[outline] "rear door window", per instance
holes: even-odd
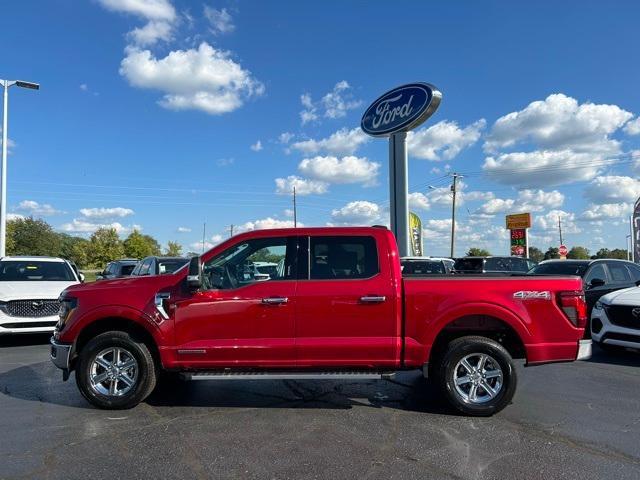
[[[640,267],[637,265],[633,264],[630,264],[626,265],[630,273],[631,277],[634,282],[636,282],[640,281]]]
[[[607,262],[607,264],[611,277],[613,283],[631,283],[631,277],[627,269],[625,264],[616,262]]]
[[[322,280],[331,279],[359,279],[371,277],[379,273],[378,256],[375,238],[368,236],[319,236],[310,238],[309,245],[310,260],[309,273],[310,279]]]
[[[603,264],[595,264],[589,271],[585,278],[585,282],[587,285],[590,284],[593,279],[601,279],[607,283],[607,276]]]

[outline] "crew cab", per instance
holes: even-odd
[[[513,397],[518,379],[513,359],[524,359],[527,365],[569,361],[590,357],[591,341],[582,339],[587,318],[581,280],[577,277],[504,277],[435,275],[403,278],[395,238],[387,228],[373,227],[275,229],[245,232],[223,242],[172,274],[108,280],[69,288],[61,296],[60,318],[51,341],[51,358],[66,380],[73,369],[79,390],[91,404],[101,408],[118,409],[134,407],[151,393],[162,372],[176,372],[190,380],[302,378],[385,378],[398,370],[420,370],[437,385],[454,408],[468,415],[490,415],[504,408]],[[246,281],[247,265],[266,257],[279,265],[268,280]]]

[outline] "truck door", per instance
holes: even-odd
[[[299,367],[398,366],[398,343],[400,335],[395,304],[396,298],[388,257],[381,260],[378,251],[386,252],[387,246],[378,244],[374,236],[319,236],[301,237],[301,254],[299,262],[299,279],[296,297],[296,347]]]
[[[203,287],[201,291],[175,302],[174,310],[176,339],[176,356],[185,367],[232,367],[236,366],[291,367],[295,365],[294,333],[294,310],[295,306],[297,242],[295,237],[270,237],[242,240],[203,263]],[[278,263],[278,268],[267,277],[256,277],[253,263],[257,261]]]

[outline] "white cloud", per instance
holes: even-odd
[[[293,139],[295,135],[292,133],[288,132],[284,132],[279,135],[278,139],[279,143],[283,144],[287,144]]]
[[[631,177],[623,176],[603,176],[594,179],[584,190],[585,197],[594,203],[609,204],[620,203],[624,202],[631,203],[636,201],[640,195],[640,180]]]
[[[632,114],[615,105],[585,103],[581,104],[575,99],[560,93],[549,95],[545,100],[532,102],[522,110],[510,113],[500,118],[495,122],[484,146],[487,151],[492,152],[526,142],[534,142],[542,149],[564,150],[569,149],[576,151],[607,153],[614,153],[618,151],[618,142],[608,137],[632,118]]]
[[[435,161],[446,160],[450,160],[457,156],[461,150],[470,146],[477,142],[486,124],[486,120],[482,119],[464,128],[458,127],[457,123],[452,121],[441,121],[430,127],[411,132],[407,135],[407,140],[409,151],[412,157]]]
[[[126,227],[117,222],[109,223],[99,223],[93,222],[83,219],[73,219],[72,222],[63,224],[61,228],[64,232],[85,233],[92,233],[101,228],[114,228],[118,234],[127,233],[135,229],[140,231],[140,227],[136,225],[130,227]]]
[[[216,160],[216,165],[220,167],[224,167],[232,165],[235,163],[235,159],[233,158],[221,158]]]
[[[291,220],[283,220],[275,219],[271,217],[269,217],[262,219],[248,222],[238,227],[238,231],[245,231],[258,230],[280,228],[291,228],[294,226],[294,222]],[[297,222],[298,227],[303,227],[303,223]]]
[[[536,212],[543,211],[549,209],[556,209],[562,206],[565,196],[557,190],[549,191],[524,189],[518,192],[518,199],[511,199],[491,198],[480,207],[476,212],[482,215],[495,215],[499,213]]]
[[[284,195],[291,195],[295,186],[296,190],[296,194],[301,196],[314,194],[317,195],[326,193],[328,189],[328,184],[325,182],[301,178],[292,174],[286,178],[275,178],[276,188],[276,193]]]
[[[626,134],[631,135],[640,135],[640,117],[635,118],[635,119],[630,121],[625,125],[624,130]]]
[[[194,242],[190,244],[189,245],[190,250],[196,253],[198,253],[209,250],[215,246],[216,244],[211,242],[205,241],[197,241],[199,242]]]
[[[192,231],[192,229],[188,227],[185,227],[179,226],[176,231],[179,233],[188,233]]]
[[[252,151],[257,152],[261,151],[263,148],[262,144],[260,140],[259,139],[256,143],[251,145],[250,148]]]
[[[298,166],[298,170],[305,175],[319,181],[336,184],[341,184],[362,183],[368,187],[375,184],[380,167],[380,163],[372,162],[363,157],[347,156],[340,158],[332,156],[318,156],[316,157],[302,160]]]
[[[294,216],[294,211],[291,209],[286,209],[284,210],[284,214],[286,217],[290,217],[290,218]]]
[[[581,229],[575,223],[576,218],[575,214],[561,210],[552,210],[543,215],[535,215],[533,220],[534,228],[547,232],[558,232],[558,220],[561,219],[562,231],[567,234],[580,233]]]
[[[79,210],[82,215],[87,218],[92,219],[121,218],[132,215],[135,213],[132,209],[120,207],[108,208],[100,207],[102,208],[83,208]]]
[[[88,91],[89,89],[87,84],[83,83],[84,84],[80,84],[79,89],[80,87],[80,90],[84,91]]]
[[[7,220],[13,220],[24,219],[25,217],[24,215],[13,213],[8,213],[7,216]]]
[[[233,32],[235,30],[235,26],[233,23],[232,18],[225,8],[218,10],[212,7],[205,5],[204,8],[204,12],[205,18],[209,21],[211,28],[211,32],[215,34],[224,34]]]
[[[159,90],[164,94],[159,104],[165,108],[173,110],[200,110],[213,115],[217,115],[230,112],[239,108],[247,98],[260,95],[264,92],[264,86],[252,77],[251,73],[243,68],[231,58],[230,52],[218,50],[204,41],[197,49],[179,50],[171,51],[165,58],[157,58],[148,50],[143,50],[133,47],[128,48],[126,56],[121,63],[120,74],[125,77],[132,86]]]
[[[11,138],[8,138],[7,143],[7,148],[8,154],[11,154],[12,153],[12,149],[15,148],[16,144]],[[2,145],[2,127],[0,127],[0,148]]]
[[[418,192],[414,192],[409,194],[409,208],[419,210],[429,210],[431,205],[428,197],[422,193]]]
[[[519,152],[500,154],[495,157],[490,156],[486,158],[482,168],[490,178],[498,182],[510,185],[519,185],[527,187],[539,187],[559,185],[592,179],[608,164],[613,161],[604,160],[601,156],[588,153],[578,153],[571,150],[564,150],[554,151],[547,150],[543,151]]]
[[[333,209],[331,215],[331,223],[337,225],[371,225],[382,222],[381,216],[383,211],[379,205],[368,201],[353,201],[338,209]]]
[[[349,155],[353,154],[364,144],[371,139],[358,127],[351,130],[343,128],[335,132],[328,137],[318,140],[311,139],[297,142],[292,144],[290,148],[301,152],[305,154],[326,153],[336,155]]]
[[[593,222],[600,221],[608,221],[615,219],[625,218],[632,213],[633,205],[629,203],[611,203],[609,204],[590,204],[588,208],[580,215],[580,219]]]
[[[321,117],[334,119],[346,116],[347,111],[360,107],[362,102],[353,98],[352,89],[347,81],[343,80],[334,85],[333,90],[324,95],[318,102],[314,102],[309,93],[304,93],[300,98],[303,110],[299,113],[303,124],[316,120]]]
[[[98,0],[103,6],[109,10],[121,13],[132,14],[148,21],[143,27],[136,28],[128,33],[129,38],[138,46],[147,46],[152,45],[159,40],[170,40],[172,32],[173,26],[177,19],[175,9],[169,0]]]
[[[17,210],[27,212],[28,215],[41,216],[47,216],[56,215],[64,212],[59,211],[49,204],[41,204],[35,201],[31,200],[24,200],[19,203]]]

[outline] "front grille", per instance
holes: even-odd
[[[7,302],[3,306],[3,310],[10,316],[28,318],[53,316],[58,314],[60,304],[59,304],[58,300],[36,300],[16,300]]]
[[[633,310],[639,308],[634,306],[622,306],[610,305],[612,306],[605,306],[607,315],[611,323],[615,325],[627,328],[636,329],[640,330],[640,313],[637,317],[633,315]]]
[[[57,321],[39,321],[41,322],[13,323],[6,323],[0,324],[1,327],[9,329],[22,329],[35,328],[54,327]]]

